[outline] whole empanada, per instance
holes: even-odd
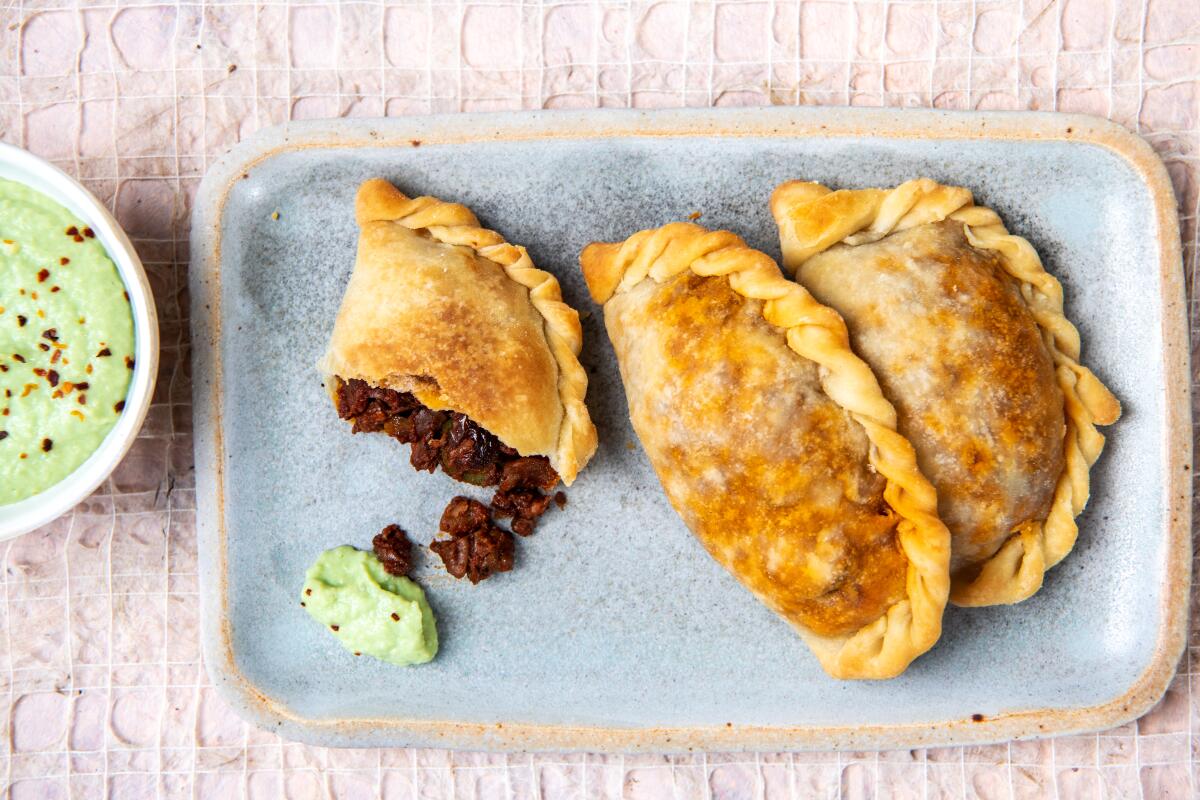
[[[785,267],[818,299],[844,316],[853,348],[872,368],[899,415],[899,430],[914,444],[922,471],[937,485],[940,515],[952,532],[952,603],[971,606],[1019,602],[1038,591],[1046,571],[1071,551],[1077,535],[1075,519],[1089,498],[1089,471],[1105,442],[1094,426],[1118,419],[1120,404],[1090,371],[1079,364],[1080,342],[1077,330],[1064,316],[1061,285],[1046,272],[1029,242],[1008,232],[994,211],[974,205],[970,191],[921,179],[894,188],[833,191],[815,183],[789,182],[776,188],[770,204],[780,231]]]
[[[919,472],[911,445],[895,430],[895,411],[882,395],[869,367],[851,352],[841,317],[784,277],[769,256],[751,249],[734,233],[679,222],[636,234],[621,244],[589,244],[580,260],[593,299],[604,304],[606,325],[618,358],[634,427],[672,505],[711,555],[761,600],[798,630],[830,675],[841,678],[885,678],[897,675],[938,640],[948,589],[949,534],[936,515],[936,492]]]
[[[550,274],[535,268],[524,248],[507,243],[499,233],[481,228],[469,208],[430,197],[408,198],[386,180],[373,179],[361,184],[354,209],[361,230],[356,262],[337,317],[328,349],[319,366],[334,404],[357,403],[362,407],[339,415],[354,420],[355,430],[382,430],[413,445],[413,466],[432,469],[438,453],[418,464],[431,436],[440,448],[441,465],[461,480],[490,486],[502,480],[493,460],[503,458],[506,470],[515,456],[545,458],[564,483],[570,484],[595,451],[596,435],[584,401],[588,379],[577,358],[582,336],[577,312],[563,302],[558,281]],[[523,482],[541,489],[558,481],[538,472],[536,464],[517,463]],[[358,395],[348,400],[343,391],[352,384]],[[421,425],[438,426],[436,431],[420,431]],[[425,408],[413,413],[414,400]],[[471,458],[482,464],[473,472]]]

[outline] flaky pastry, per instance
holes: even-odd
[[[583,338],[577,312],[564,303],[557,279],[534,266],[525,249],[482,227],[468,207],[430,197],[409,198],[383,178],[364,182],[356,195],[355,213],[360,229],[357,259],[338,314],[327,353],[318,365],[336,406],[338,388],[353,380],[411,395],[428,409],[459,412],[476,425],[466,432],[482,439],[481,427],[522,456],[545,456],[565,483],[570,484],[595,451],[597,437],[584,401],[588,378],[577,358]],[[400,407],[394,395],[381,401],[387,413]],[[403,435],[420,438],[406,429]]]
[[[848,324],[853,348],[870,365],[899,413],[899,430],[913,443],[922,469],[938,488],[940,515],[953,534],[951,602],[966,606],[1014,603],[1033,595],[1042,585],[1044,573],[1071,550],[1077,537],[1076,518],[1089,495],[1089,471],[1105,443],[1095,426],[1115,422],[1121,405],[1090,370],[1079,363],[1081,337],[1063,313],[1063,291],[1026,239],[1010,234],[995,211],[974,205],[971,191],[919,178],[893,189],[831,190],[819,184],[795,181],[777,187],[770,205],[779,228],[785,268],[818,299],[839,311]]]
[[[935,490],[919,471],[911,445],[896,430],[895,410],[883,396],[870,368],[850,350],[845,326],[838,314],[782,275],[775,263],[732,233],[676,223],[635,234],[621,244],[591,243],[580,256],[583,272],[593,298],[604,305],[606,325],[618,358],[633,425],[672,505],[711,555],[769,607],[795,627],[829,674],[839,678],[888,678],[899,674],[938,640],[948,590],[949,533],[938,517]]]

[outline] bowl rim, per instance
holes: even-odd
[[[49,523],[85,499],[109,477],[136,440],[147,415],[156,383],[159,354],[159,329],[155,301],[142,263],[127,235],[104,204],[76,179],[47,161],[17,146],[0,142],[0,178],[24,184],[61,204],[92,228],[116,267],[128,293],[134,325],[134,371],[126,397],[126,406],[118,421],[88,458],[66,477],[37,494],[17,502],[0,506],[0,541],[13,538]]]

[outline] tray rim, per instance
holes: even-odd
[[[1192,443],[1188,330],[1181,244],[1175,196],[1164,165],[1146,141],[1107,119],[1076,114],[794,107],[730,109],[538,111],[291,122],[256,132],[211,164],[198,190],[191,220],[191,310],[199,575],[201,583],[201,636],[204,661],[217,692],[244,718],[283,737],[325,746],[417,746],[516,751],[681,752],[695,750],[854,750],[978,744],[1111,728],[1139,717],[1162,697],[1173,678],[1186,641],[1191,568],[1191,477]],[[1047,708],[1006,713],[977,722],[969,718],[933,723],[849,726],[751,726],[612,727],[383,718],[317,719],[300,716],[248,680],[239,670],[232,644],[228,600],[223,462],[220,284],[222,214],[231,187],[253,167],[284,152],[315,148],[410,147],[480,141],[635,137],[873,137],[891,139],[1066,141],[1102,147],[1122,159],[1148,188],[1156,224],[1162,309],[1165,484],[1162,488],[1166,515],[1166,583],[1154,654],[1147,667],[1123,695],[1097,705],[1078,708]]]

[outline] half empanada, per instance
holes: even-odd
[[[895,429],[895,411],[882,395],[870,368],[851,352],[843,320],[782,274],[770,257],[751,249],[736,234],[677,223],[638,233],[621,244],[592,243],[581,254],[582,269],[593,298],[604,305],[606,325],[618,358],[633,425],[672,505],[711,555],[763,602],[797,628],[826,671],[838,678],[885,678],[897,675],[938,640],[948,589],[949,533],[936,515],[936,492],[918,470],[912,447]]]
[[[569,485],[594,452],[597,438],[584,401],[588,379],[578,360],[582,335],[577,312],[563,302],[558,281],[550,274],[535,268],[525,248],[507,243],[500,234],[482,228],[469,208],[430,197],[409,198],[385,180],[373,179],[361,184],[354,209],[360,230],[357,259],[338,314],[327,353],[318,365],[339,415],[353,421],[355,431],[382,431],[413,445],[412,460],[415,468],[432,470],[439,465],[455,478],[484,486],[516,482],[549,489],[560,478]],[[538,466],[531,458],[546,459],[557,476]]]
[[[952,603],[974,606],[1019,602],[1039,590],[1045,572],[1070,552],[1078,534],[1075,519],[1089,498],[1089,470],[1105,443],[1095,426],[1114,422],[1120,415],[1120,404],[1089,370],[1078,363],[1081,338],[1064,314],[1062,288],[1026,240],[1010,234],[994,211],[974,205],[970,191],[920,178],[895,188],[833,191],[816,183],[786,182],[774,191],[770,204],[780,231],[785,268],[819,300],[840,312],[849,327],[852,347],[872,368],[899,414],[899,431],[914,444],[921,468],[937,486],[940,515],[952,532]]]

